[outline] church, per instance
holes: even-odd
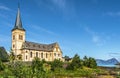
[[[16,17],[15,24],[12,30],[11,29],[12,35],[12,50],[17,59],[18,59],[18,56],[21,56],[21,60],[24,61],[31,61],[36,57],[40,58],[40,60],[44,60],[43,59],[46,61],[55,61],[53,60],[58,59],[62,61],[62,50],[60,48],[59,44],[55,42],[56,43],[46,44],[42,44],[29,41],[26,41],[26,31],[23,27],[21,18],[20,13],[20,8],[18,7],[17,15]]]

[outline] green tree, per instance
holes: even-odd
[[[81,60],[79,55],[77,53],[73,58],[71,63],[68,65],[67,69],[74,70],[79,69],[77,68],[82,68],[83,64],[82,65],[82,60]]]
[[[8,67],[8,68],[12,74],[12,76],[14,76],[16,78],[30,78],[32,74],[31,69],[30,67],[21,61],[15,61],[14,63],[10,63]],[[9,76],[9,75],[10,74],[6,75]]]
[[[83,65],[87,67],[89,66],[89,58],[86,56],[84,56],[83,59]]]
[[[90,57],[89,60],[89,66],[88,67],[92,68],[96,68],[97,66],[96,60],[94,58]]]
[[[4,70],[4,66],[0,58],[0,71],[3,71]]]
[[[52,62],[51,63],[51,70],[54,71],[57,69],[61,69],[63,65],[63,62],[57,59],[56,59]]]
[[[38,77],[36,78],[45,77],[45,72],[43,68],[43,63],[44,65],[43,61],[40,61],[40,59],[36,57],[35,57],[33,61],[32,62],[32,66],[31,64],[33,76],[34,76]]]
[[[10,57],[9,55],[10,62],[14,62],[15,60],[15,55],[12,49],[10,51]]]

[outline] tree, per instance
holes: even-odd
[[[9,57],[4,47],[0,47],[0,58],[2,62],[8,62]]]
[[[15,55],[12,49],[10,51],[10,55],[9,56],[10,62],[14,62],[15,60]]]
[[[37,57],[36,56],[32,62],[32,66],[31,64],[32,70],[33,75],[37,77],[38,78],[43,76],[44,78],[45,76],[45,72],[43,68],[43,61],[39,61],[41,60]]]
[[[96,60],[94,58],[90,57],[89,60],[89,66],[88,67],[92,68],[96,68],[97,66]]]
[[[4,70],[4,66],[0,58],[0,71]]]
[[[83,65],[87,67],[89,66],[89,60],[87,56],[84,56],[83,59]]]
[[[82,61],[83,60],[81,60],[79,55],[77,53],[73,58],[71,63],[68,65],[67,69],[74,70],[79,69],[77,68],[82,68],[82,64],[83,66]]]
[[[62,68],[63,64],[62,61],[61,61],[57,59],[56,59],[52,62],[51,63],[51,70],[54,71],[57,69]]]
[[[66,62],[68,62],[72,59],[68,56],[65,56],[64,58]]]

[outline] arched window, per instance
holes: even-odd
[[[30,56],[32,59],[32,52],[30,52]]]
[[[13,40],[15,40],[15,35],[13,35]]]
[[[36,57],[38,57],[38,52],[36,52]]]
[[[23,35],[19,35],[19,40],[23,40]]]
[[[15,48],[15,45],[13,43],[13,48]]]
[[[26,61],[27,59],[27,54],[26,56]]]
[[[41,53],[41,58],[43,58],[43,53]]]
[[[48,55],[46,52],[46,57],[47,59]]]

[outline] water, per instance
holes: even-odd
[[[99,65],[97,66],[108,67],[115,67],[115,65]]]

